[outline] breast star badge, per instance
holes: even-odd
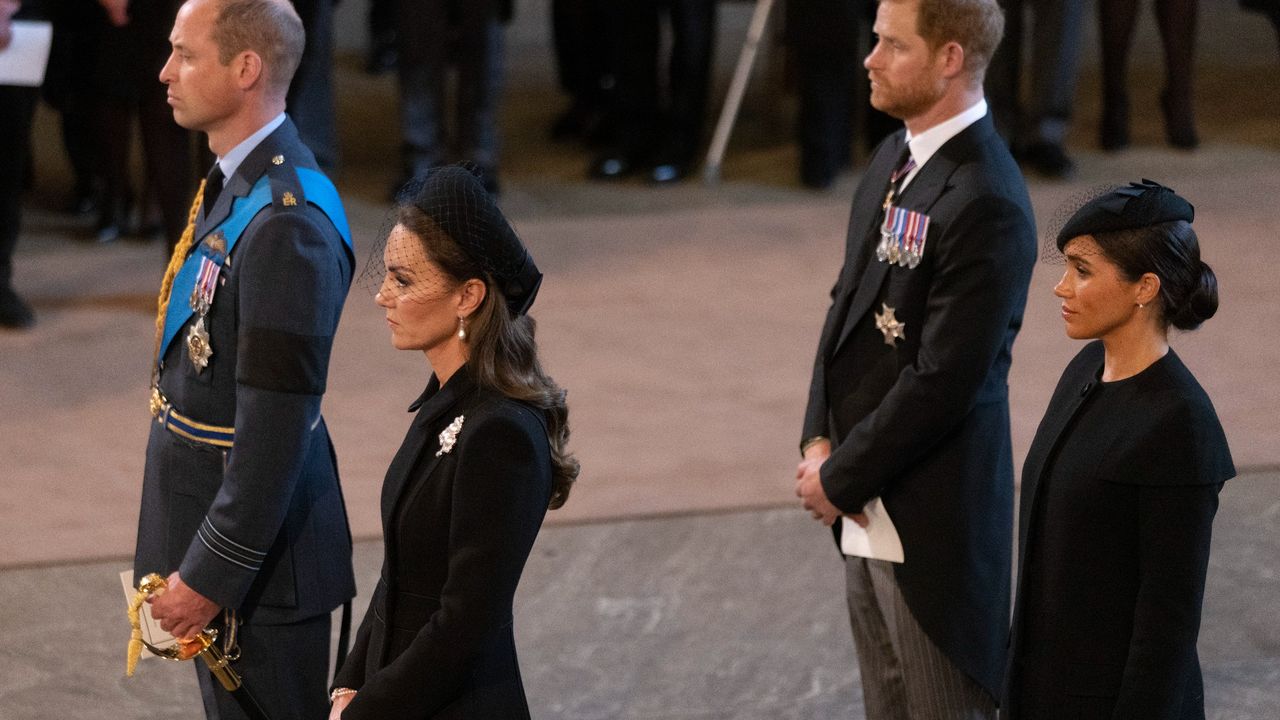
[[[905,323],[897,320],[895,316],[895,309],[882,302],[883,313],[875,313],[875,327],[882,332],[886,345],[895,346],[897,340],[905,340]]]
[[[189,357],[198,374],[206,368],[213,353],[208,332],[205,327],[203,315],[190,327],[187,339]]]

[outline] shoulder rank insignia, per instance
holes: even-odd
[[[296,198],[292,192],[286,191],[282,197],[282,204],[287,207],[292,207],[298,204]]]

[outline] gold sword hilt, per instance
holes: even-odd
[[[230,666],[230,662],[226,654],[216,643],[218,632],[216,628],[206,628],[188,641],[179,640],[176,645],[166,648],[157,647],[141,637],[136,608],[146,598],[167,589],[167,581],[157,574],[153,573],[144,577],[139,584],[130,617],[135,629],[134,637],[149,651],[162,658],[179,662],[191,659],[198,656],[204,661],[214,676],[229,693],[241,688],[242,680],[238,673]],[[136,660],[130,660],[130,675],[132,667]]]

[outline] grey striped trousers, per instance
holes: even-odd
[[[856,652],[860,669],[867,720],[995,720],[997,711],[994,699],[979,685],[956,667],[927,636],[910,612],[899,588],[890,562],[846,556],[846,591]]]

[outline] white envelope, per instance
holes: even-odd
[[[841,550],[844,555],[861,557],[900,563],[904,563],[904,551],[897,531],[880,497],[875,497],[864,506],[863,513],[868,518],[868,526],[864,528],[850,518],[841,517]]]
[[[0,85],[32,87],[40,87],[43,82],[50,50],[52,35],[51,22],[16,20],[12,22],[12,37],[10,45],[0,53]]]

